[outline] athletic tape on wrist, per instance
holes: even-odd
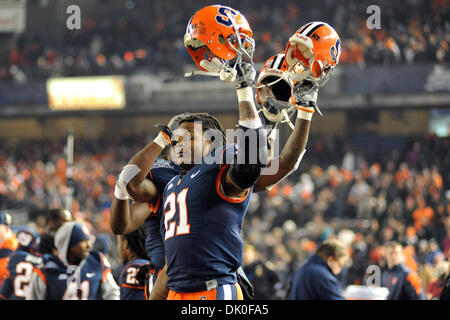
[[[157,144],[163,149],[168,145],[171,143],[170,138],[163,132],[159,132],[158,136],[152,141]]]
[[[253,91],[251,87],[244,87],[246,88],[237,89],[236,91],[238,98],[238,102],[248,101],[249,102],[253,102]]]
[[[312,109],[312,111],[302,108],[297,106],[297,118],[303,119],[309,121],[311,121],[314,113],[314,109]]]
[[[126,200],[130,199],[130,197],[127,192],[122,191],[122,190],[119,186],[115,185],[114,194],[115,197],[120,200]]]
[[[250,120],[239,120],[238,123],[239,125],[244,127],[246,128],[253,129],[257,129],[262,127],[262,123],[260,118],[258,116],[258,118]]]

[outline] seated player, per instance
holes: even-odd
[[[111,273],[110,265],[106,258],[99,252],[91,250],[91,240],[88,229],[80,223],[74,222],[67,222],[58,229],[55,235],[55,245],[59,255],[50,255],[46,260],[44,265],[39,268],[35,268],[32,278],[29,290],[26,296],[26,300],[119,300],[120,296],[120,290]]]
[[[146,300],[146,292],[144,287],[138,281],[137,277],[139,269],[144,265],[150,263],[146,254],[145,245],[146,234],[143,225],[136,230],[126,235],[118,235],[117,240],[118,238],[117,246],[119,255],[124,265],[124,267],[120,275],[119,286],[120,284],[120,300]]]
[[[29,286],[34,267],[38,267],[42,264],[43,260],[41,256],[37,251],[37,247],[39,240],[38,235],[31,231],[25,230],[21,230],[17,232],[16,237],[19,244],[17,250],[10,255],[8,259],[7,269],[7,273],[0,289],[0,299],[13,300],[25,300],[27,290]]]

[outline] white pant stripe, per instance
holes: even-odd
[[[231,286],[228,284],[224,285],[223,286],[224,296],[224,300],[232,300],[232,293]]]

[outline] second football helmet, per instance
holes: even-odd
[[[282,120],[284,116],[282,110],[291,106],[289,104],[293,82],[287,73],[286,74],[287,66],[284,54],[279,54],[271,57],[265,62],[259,74],[257,81],[256,99],[260,106],[265,117],[272,122],[278,122]]]
[[[297,82],[302,80],[307,79],[321,86],[328,80],[334,67],[338,64],[342,48],[339,36],[335,30],[328,24],[324,22],[310,22],[299,28],[294,35],[290,37],[285,51],[286,61],[289,67],[288,72],[299,63],[304,67],[303,73],[294,73],[292,76],[293,80]]]

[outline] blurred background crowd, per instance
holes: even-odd
[[[343,50],[336,73],[323,89],[319,102],[326,112],[323,118],[315,117],[305,155],[298,170],[268,192],[253,194],[243,228],[244,250],[244,269],[255,286],[257,299],[285,299],[293,272],[327,239],[340,239],[351,256],[339,277],[342,287],[352,284],[366,284],[368,266],[375,265],[386,268],[384,244],[394,239],[403,245],[406,265],[418,273],[427,299],[437,297],[449,270],[450,226],[450,144],[449,82],[450,0],[339,0],[258,0],[223,0],[222,4],[241,9],[252,27],[256,44],[254,62],[261,63],[274,54],[283,52],[288,38],[304,23],[315,20],[329,22],[340,35]],[[73,187],[71,211],[75,220],[83,222],[96,237],[95,248],[108,255],[117,278],[122,266],[116,247],[116,237],[109,228],[109,210],[117,176],[127,161],[153,137],[152,122],[186,111],[207,111],[236,124],[235,93],[228,95],[219,80],[204,89],[197,82],[179,81],[184,72],[194,69],[193,62],[183,44],[183,37],[188,20],[196,10],[217,1],[80,0],[82,22],[80,30],[67,30],[65,22],[68,0],[28,0],[26,28],[20,32],[0,33],[0,209],[12,213],[14,226],[26,225],[37,231],[46,230],[50,209],[64,208]],[[51,109],[45,80],[54,77],[109,75],[124,75],[126,106],[120,110],[81,110],[78,105]],[[68,180],[64,132],[74,124],[76,128],[73,176]],[[375,3],[380,7],[381,29],[368,29],[367,20],[375,11],[367,12],[367,8]],[[60,93],[63,100],[72,95]]]
[[[373,264],[385,268],[383,244],[396,239],[405,246],[406,264],[420,275],[424,289],[440,279],[446,263],[445,253],[450,249],[450,191],[450,141],[432,136],[411,136],[404,140],[403,148],[384,153],[369,147],[362,149],[344,142],[341,138],[322,135],[312,135],[309,140],[306,153],[299,170],[269,191],[252,195],[251,204],[244,223],[243,236],[246,246],[244,252],[244,265],[248,273],[262,281],[258,289],[259,298],[280,299],[285,297],[292,274],[307,257],[326,239],[337,238],[348,247],[351,259],[339,278],[344,287],[350,284],[365,284],[367,266]],[[44,231],[48,209],[63,207],[68,190],[66,183],[66,163],[63,149],[64,141],[23,140],[14,145],[2,140],[0,150],[0,210],[28,212],[30,228]],[[71,210],[75,219],[84,222],[97,237],[96,247],[110,256],[112,263],[120,269],[120,264],[115,247],[116,240],[109,227],[109,208],[116,178],[125,163],[151,136],[117,133],[116,137],[76,140],[73,177],[74,197]],[[377,137],[378,143],[383,143],[383,137]]]
[[[101,0],[102,10],[91,16],[82,12],[83,25],[81,29],[73,31],[67,29],[55,34],[29,30],[19,36],[9,50],[0,50],[0,81],[13,81],[20,82],[58,76],[71,76],[115,74],[130,74],[143,71],[163,74],[169,78],[192,66],[192,61],[184,47],[182,38],[189,18],[205,1],[160,1],[127,0],[124,6],[115,7],[112,0]],[[437,63],[450,61],[449,45],[450,41],[450,13],[448,0],[436,0],[379,1],[381,29],[368,29],[366,23],[368,18],[373,12],[365,12],[373,2],[368,0],[358,1],[345,0],[341,1],[325,0],[318,7],[315,0],[294,1],[290,0],[263,0],[259,1],[226,1],[228,6],[245,9],[245,14],[254,32],[256,44],[255,62],[263,62],[274,53],[283,52],[289,36],[299,28],[298,21],[325,20],[334,27],[340,35],[343,45],[341,64],[355,64],[363,68],[368,65],[379,65]],[[37,6],[46,1],[33,1],[28,5]],[[205,2],[214,5],[215,0]]]

